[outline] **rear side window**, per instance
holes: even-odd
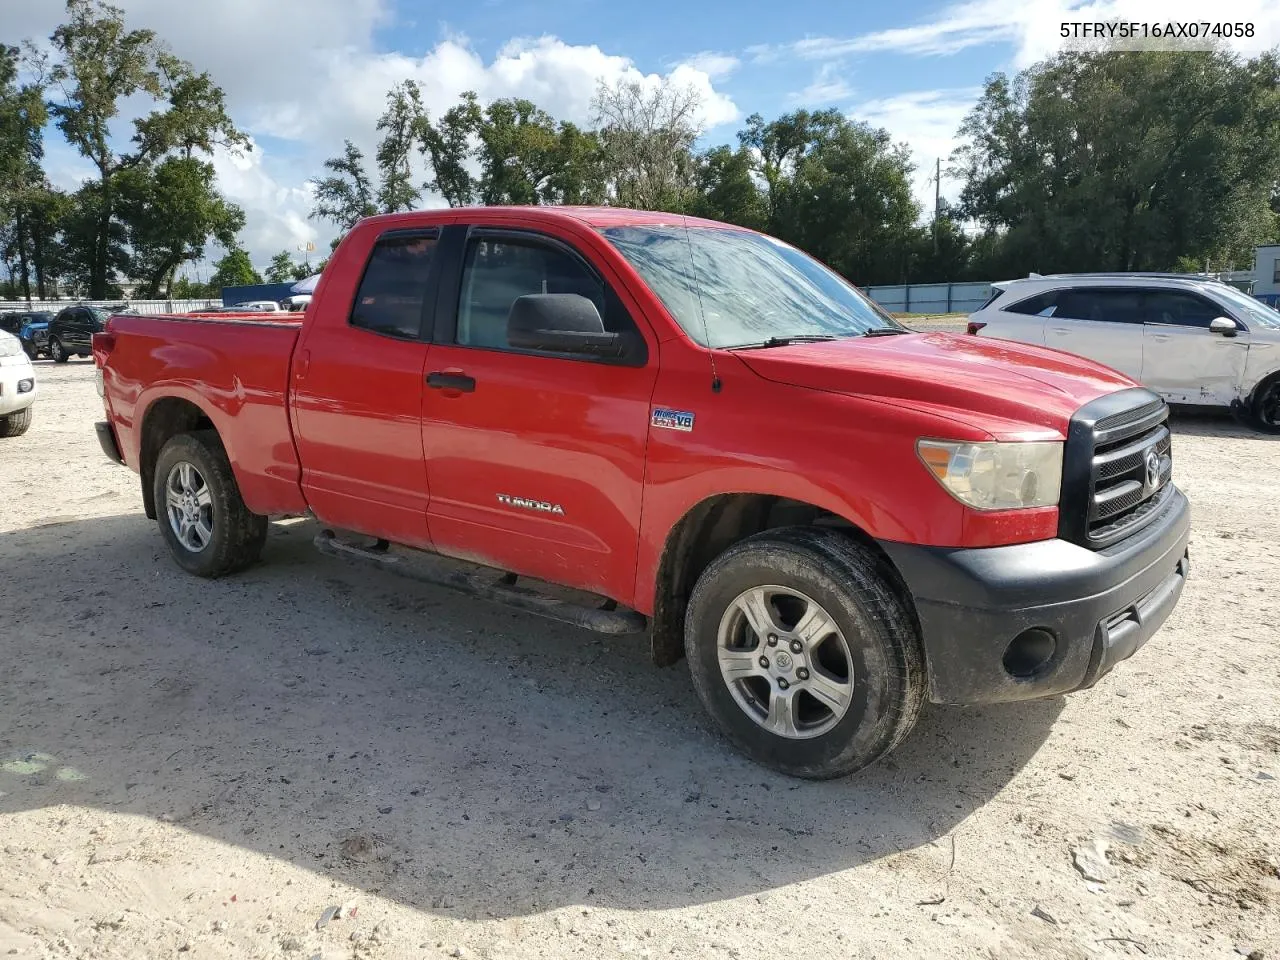
[[[1057,308],[1054,314],[1055,318],[1100,322],[1140,324],[1144,321],[1140,291],[1123,289],[1075,289],[1063,291],[1059,294]]]
[[[1000,309],[1006,312],[1035,316],[1054,316],[1056,312],[1056,305],[1059,291],[1050,291],[1036,295]]]
[[[415,339],[420,337],[429,282],[429,275],[437,244],[437,234],[433,231],[384,235],[375,245],[355,298],[350,318],[352,326],[389,336]]]
[[[1224,313],[1221,309],[1194,295],[1178,291],[1149,291],[1145,296],[1147,322],[1160,324],[1208,328],[1211,321]]]

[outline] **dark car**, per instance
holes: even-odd
[[[92,353],[91,337],[93,333],[102,331],[110,314],[101,307],[78,305],[65,308],[54,317],[48,329],[48,354],[55,362],[64,363],[72,356],[89,357]]]
[[[16,334],[29,358],[33,360],[48,355],[48,328],[55,315],[48,311],[33,311],[18,314],[18,328]]]

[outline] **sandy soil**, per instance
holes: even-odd
[[[790,781],[742,760],[706,728],[684,668],[652,668],[641,638],[609,640],[315,555],[308,523],[274,526],[262,566],[215,584],[181,575],[142,510],[135,475],[103,460],[90,424],[101,415],[89,361],[37,365],[43,392],[30,433],[0,448],[0,956],[112,958],[689,957],[1020,958],[1280,956],[1280,669],[1275,628],[1280,616],[1280,444],[1217,419],[1177,419],[1176,478],[1194,501],[1193,578],[1172,620],[1140,654],[1091,691],[1055,701],[982,709],[930,709],[910,740],[889,760],[851,780],[821,784]],[[1109,844],[1106,883],[1088,882],[1073,865],[1073,848],[1095,839]]]

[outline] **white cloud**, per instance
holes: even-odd
[[[841,74],[842,64],[838,62],[827,62],[821,64],[815,74],[813,81],[802,90],[793,93],[788,97],[793,103],[808,106],[814,106],[847,100],[854,93],[854,89],[850,86]]]
[[[387,90],[406,78],[421,81],[426,107],[436,116],[454,104],[462,90],[475,90],[482,101],[515,96],[531,99],[555,117],[586,125],[590,118],[590,103],[598,82],[629,78],[657,84],[659,75],[642,73],[628,57],[606,53],[595,45],[570,45],[553,36],[512,39],[488,62],[461,35],[447,36],[420,57],[374,49],[374,28],[389,25],[389,0],[220,0],[216,3],[174,3],[170,0],[117,0],[130,27],[152,27],[179,55],[210,74],[224,89],[235,122],[266,146],[237,159],[220,152],[214,160],[223,192],[246,210],[248,223],[243,237],[256,263],[264,263],[275,252],[311,238],[325,251],[332,228],[305,218],[311,204],[307,179],[321,173],[323,159],[341,152],[343,139],[350,139],[370,155],[376,142],[375,120],[382,111]],[[715,84],[737,67],[735,58],[707,51],[671,68],[667,75],[675,82],[692,86],[701,96],[703,119],[708,129],[737,121],[741,111]],[[4,14],[6,36],[46,38],[64,16],[63,0],[34,0]],[[116,133],[122,140],[129,132],[127,116],[117,122]],[[67,179],[83,168],[66,162]]]
[[[726,78],[734,73],[740,65],[740,61],[736,56],[714,51],[703,51],[685,60],[683,64],[704,74],[713,81]]]
[[[1271,0],[1220,0],[1208,11],[1201,0],[969,0],[944,6],[929,21],[848,37],[817,36],[779,45],[753,47],[749,52],[764,62],[786,56],[812,60],[828,60],[875,52],[895,52],[921,56],[946,56],[973,47],[1001,43],[1015,46],[1014,65],[1020,68],[1059,51],[1068,43],[1060,30],[1064,23],[1120,20],[1133,23],[1164,24],[1171,22],[1224,22],[1253,24],[1254,36],[1229,40],[1229,48],[1241,54],[1253,55],[1280,44],[1280,7]]]
[[[851,117],[888,130],[894,141],[907,143],[918,166],[913,176],[913,193],[930,216],[934,200],[934,179],[937,161],[941,159],[943,168],[942,195],[949,200],[957,199],[960,184],[945,177],[948,158],[959,142],[956,135],[961,122],[981,94],[980,88],[956,88],[909,92],[885,98],[866,101],[854,106],[850,112]]]

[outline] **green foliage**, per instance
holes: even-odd
[[[1249,62],[1224,52],[1150,52],[1062,54],[1011,78],[997,73],[960,130],[966,141],[955,157],[957,173],[963,178],[962,213],[982,224],[992,238],[988,254],[1010,274],[1030,271],[1165,270],[1182,261],[1250,262],[1252,246],[1278,233],[1272,202],[1280,182],[1280,71],[1274,51]]]
[[[48,104],[49,113],[67,141],[95,166],[97,177],[76,194],[67,244],[69,265],[93,299],[106,297],[117,276],[137,268],[149,290],[155,293],[184,259],[200,255],[208,239],[228,237],[244,223],[242,214],[215,194],[211,168],[194,158],[221,144],[235,150],[248,148],[247,138],[235,127],[226,111],[223,94],[210,77],[169,53],[150,29],[127,30],[121,10],[99,0],[67,0],[67,21],[56,28],[50,39],[58,59],[50,73],[52,87],[59,95]],[[152,99],[157,107],[133,122],[134,134],[126,151],[116,152],[111,125],[124,101],[141,95]],[[175,205],[175,211],[149,209],[148,197]]]
[[[215,271],[210,280],[209,286],[216,291],[220,291],[223,287],[248,285],[263,283],[263,278],[253,267],[247,252],[240,247],[231,247],[225,256],[216,262]]]
[[[390,90],[387,96],[387,109],[377,122],[377,129],[385,133],[377,151],[376,160],[381,180],[377,195],[378,205],[382,212],[395,212],[414,209],[420,196],[420,190],[415,186],[411,162],[415,147],[421,140],[428,122],[426,112],[422,104],[420,87],[415,81],[406,80]]]
[[[276,283],[285,282],[295,278],[297,270],[300,265],[295,264],[291,252],[283,250],[272,257],[265,275],[266,282]]]
[[[362,219],[378,212],[375,202],[375,190],[365,169],[363,153],[348,139],[344,144],[344,155],[326,160],[324,165],[331,175],[311,180],[317,198],[310,217],[328,220],[336,224],[345,232]]]

